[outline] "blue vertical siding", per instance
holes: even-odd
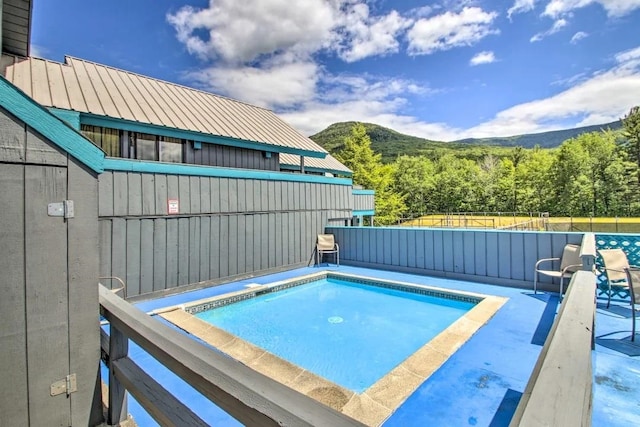
[[[581,243],[583,233],[539,232],[449,229],[435,229],[392,227],[338,227],[330,226],[324,230],[335,235],[341,249],[341,263],[376,268],[380,268],[459,278],[519,286],[532,286],[535,262],[540,258],[559,257],[566,243]],[[549,278],[541,277],[541,283],[551,283]]]

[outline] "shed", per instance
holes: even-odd
[[[0,298],[0,375],[5,385],[0,391],[0,410],[3,425],[84,425],[96,425],[102,421],[99,372],[100,346],[98,307],[98,251],[97,174],[101,171],[104,154],[80,134],[32,100],[5,79],[0,77],[0,203],[0,265],[2,294]]]

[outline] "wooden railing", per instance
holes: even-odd
[[[363,424],[277,382],[228,357],[205,346],[145,314],[101,285],[99,291],[101,314],[110,322],[110,335],[103,332],[101,343],[103,357],[109,368],[109,385],[108,424],[114,426],[127,420],[127,392],[131,394],[145,409],[148,413],[162,425],[199,426],[206,423],[137,365],[128,356],[128,339],[132,340],[171,371],[188,383],[216,405],[245,425],[276,426],[362,426]]]
[[[511,427],[556,426],[591,426],[593,379],[591,351],[594,343],[595,305],[595,275],[592,271],[595,257],[595,239],[592,233],[587,233],[583,239],[581,247],[581,256],[583,260],[583,271],[579,271],[574,274],[558,314],[537,361],[532,374],[510,424]]]

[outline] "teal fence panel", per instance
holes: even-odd
[[[626,254],[630,265],[640,265],[640,234],[596,234],[596,249],[622,249]],[[596,260],[597,278],[598,296],[606,296],[608,291],[608,286],[606,274],[604,272],[603,263],[601,258],[598,254]],[[629,294],[626,288],[613,287],[612,290],[612,298],[617,297],[623,299],[629,299]]]

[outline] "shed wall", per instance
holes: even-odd
[[[0,410],[3,425],[96,425],[102,419],[99,394],[94,398],[97,385],[100,352],[98,319],[96,315],[98,263],[97,228],[97,177],[78,164],[65,153],[5,110],[0,107],[0,201],[3,207],[0,211],[0,264],[2,297],[0,301],[0,375],[8,386],[0,390]],[[50,385],[70,374],[76,374],[78,390],[70,395],[50,395]],[[74,199],[76,214],[74,218],[53,217],[47,214],[47,204]]]
[[[119,276],[127,281],[127,297],[145,295],[194,283],[256,273],[306,263],[311,257],[316,237],[331,219],[351,217],[352,203],[351,186],[318,183],[158,174],[150,173],[106,171],[99,176],[99,206],[100,276]],[[168,200],[178,200],[179,214],[169,214]]]

